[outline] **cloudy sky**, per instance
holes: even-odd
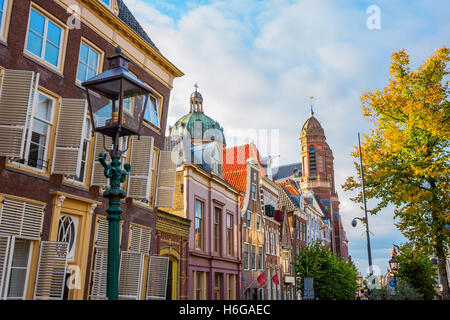
[[[346,177],[355,173],[350,153],[357,142],[357,132],[368,133],[369,123],[362,116],[360,98],[362,91],[383,88],[387,83],[391,53],[405,48],[414,67],[421,63],[436,49],[444,45],[449,46],[450,28],[448,21],[450,0],[421,1],[305,0],[301,1],[277,0],[221,0],[178,1],[156,0],[124,0],[165,57],[175,64],[186,75],[175,80],[170,103],[168,123],[172,125],[177,119],[189,111],[188,99],[196,82],[204,98],[204,111],[224,127],[228,145],[240,143],[235,137],[250,129],[262,134],[273,131],[280,141],[270,152],[281,156],[277,159],[281,165],[300,161],[299,133],[303,124],[309,116],[309,96],[315,96],[314,112],[324,128],[327,140],[335,155],[335,177],[341,204],[341,213],[349,241],[349,252],[361,272],[365,275],[368,264],[363,225],[351,228],[350,222],[354,217],[363,215],[361,209],[349,200],[350,194],[340,188]],[[405,241],[394,225],[393,208],[389,208],[378,215],[370,218],[372,253],[374,262],[383,274],[388,266],[389,254],[393,243],[400,244]],[[373,20],[373,4],[379,9],[380,20]]]

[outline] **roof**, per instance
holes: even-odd
[[[128,8],[123,1],[124,0],[117,0],[117,4],[119,9],[118,18],[121,20],[127,25],[143,39],[156,50],[159,52],[159,50],[142,27]]]
[[[287,181],[283,182],[277,183],[278,184],[288,191],[290,195],[300,195],[300,193],[298,189],[293,185],[291,181]]]
[[[313,116],[311,116],[304,124],[301,131],[301,136],[310,135],[316,135],[325,136],[324,131],[319,121]]]
[[[222,166],[225,179],[233,186],[240,191],[245,192],[247,191],[247,160],[251,158],[255,158],[258,162],[260,166],[260,175],[265,177],[265,173],[260,161],[260,155],[258,150],[254,144],[247,144],[245,145],[232,147],[223,150],[223,164]],[[243,203],[243,197],[241,197],[241,208]]]
[[[221,141],[219,142],[226,144],[224,133],[223,135],[223,129],[218,122],[213,119],[202,112],[192,112],[185,115],[178,119],[174,125],[169,128],[169,136],[182,135],[186,135],[187,131],[192,139],[196,138],[196,134],[194,133],[196,121],[201,121],[202,127],[202,138],[206,131],[210,129],[216,129],[222,132]],[[216,139],[218,137],[212,136]]]
[[[279,180],[292,176],[295,168],[296,169],[300,171],[299,172],[300,176],[302,173],[302,166],[300,161],[299,163],[295,163],[284,165],[278,167],[274,167],[271,172],[276,172],[273,176],[274,181]]]

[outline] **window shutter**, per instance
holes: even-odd
[[[87,109],[87,104],[85,99],[70,99],[62,98],[60,106],[58,123],[53,160],[52,170],[52,174],[64,174],[77,176],[79,175],[82,152],[82,137]]]
[[[140,298],[142,277],[143,265],[143,259],[144,255],[142,253],[130,251],[122,251],[121,253],[119,273],[119,300],[139,300]]]
[[[166,295],[167,283],[169,267],[169,257],[151,256],[149,262],[149,266],[147,283],[146,300],[166,300]]]
[[[91,300],[106,300],[107,276],[107,267],[108,247],[95,247],[95,255],[92,274],[92,283],[90,297]]]
[[[97,226],[95,244],[95,250],[93,266],[92,273],[91,285],[90,300],[106,300],[107,274],[108,241],[108,221],[104,218],[97,218]],[[120,233],[119,242],[121,241],[122,231],[122,227],[123,223],[121,221],[120,226]]]
[[[91,181],[91,185],[107,187],[108,183],[107,179],[104,174],[104,168],[97,159],[99,154],[103,152],[107,154],[106,161],[109,162],[110,158],[109,153],[105,151],[104,146],[103,139],[105,139],[105,146],[109,148],[112,144],[112,138],[101,134],[97,132],[95,135],[95,148]]]
[[[42,241],[41,243],[38,268],[36,276],[34,299],[62,300],[63,296],[66,275],[68,244],[67,242]]]
[[[10,236],[4,235],[0,235],[0,301],[6,293],[4,294],[5,286],[8,282],[7,276],[9,273],[12,257],[13,250],[11,250],[14,246],[14,238]]]
[[[0,139],[0,156],[5,156],[23,159],[24,155],[27,128],[30,126],[32,117],[34,102],[37,90],[39,75],[31,71],[19,70],[12,70],[4,69],[2,72],[2,81],[0,91],[0,135],[3,139]]]
[[[142,253],[143,254],[149,254],[150,249],[151,235],[151,229],[135,225],[131,225],[130,244],[129,250]]]
[[[45,205],[26,201],[10,197],[3,196],[0,212],[0,233],[11,234],[33,240],[39,240],[41,236]]]
[[[164,207],[173,208],[173,204],[175,188],[176,176],[176,163],[171,159],[176,159],[176,153],[169,151],[160,151],[158,170],[158,179],[156,201],[157,207]]]
[[[132,140],[131,160],[130,158],[131,169],[128,180],[128,188],[127,196],[138,199],[149,199],[152,176],[152,156],[153,152],[154,138],[150,136],[141,136],[139,141],[136,136],[132,136]]]

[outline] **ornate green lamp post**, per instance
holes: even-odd
[[[83,82],[86,92],[93,132],[112,138],[112,148],[108,149],[103,138],[104,147],[109,153],[111,159],[110,163],[106,163],[107,153],[98,154],[98,160],[105,169],[104,174],[109,180],[109,189],[104,191],[103,196],[109,200],[109,207],[106,211],[109,228],[108,241],[107,292],[107,300],[118,300],[119,251],[119,229],[122,210],[120,206],[120,200],[126,197],[125,191],[121,189],[121,185],[125,180],[132,166],[125,164],[122,171],[121,156],[124,151],[119,149],[119,138],[134,135],[139,135],[149,95],[153,90],[129,72],[128,68],[130,60],[121,53],[121,49],[117,46],[115,55],[107,58],[110,62],[110,68],[104,72]]]

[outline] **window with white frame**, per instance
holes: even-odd
[[[264,261],[263,250],[263,246],[259,246],[258,257],[258,268],[259,270],[263,270],[264,266]]]
[[[32,8],[30,11],[26,45],[26,51],[53,66],[59,68],[61,61],[62,41],[63,43],[64,30],[56,23],[44,15]]]
[[[92,47],[83,41],[82,40],[80,47],[79,57],[78,64],[77,75],[76,79],[80,82],[83,82],[99,73],[100,57],[100,53]]]
[[[261,216],[262,215],[258,214],[256,216],[256,228],[259,232],[261,229]]]
[[[161,99],[154,95],[150,95],[147,104],[144,116],[144,119],[159,128],[160,126],[160,107]]]
[[[253,270],[256,270],[257,269],[256,262],[256,245],[252,245],[251,250],[252,250],[251,253],[251,265]]]
[[[274,235],[271,231],[270,234],[270,242],[271,248],[270,253],[273,255],[275,255],[275,250]]]
[[[249,245],[248,243],[244,243],[244,268],[245,270],[249,270]]]
[[[48,168],[47,153],[48,153],[49,139],[51,130],[53,123],[53,116],[55,105],[55,99],[43,93],[39,92],[38,101],[30,131],[27,135],[27,144],[28,148],[26,151],[26,162],[24,158],[20,162],[30,167],[43,170]]]
[[[65,177],[69,180],[83,184],[85,183],[86,174],[87,168],[87,163],[88,159],[91,140],[91,136],[90,119],[91,118],[87,117],[85,119],[84,131],[82,134],[83,143],[82,144],[82,154],[80,168],[80,173],[77,177],[70,176]]]
[[[6,12],[7,4],[8,0],[0,0],[0,38],[3,34],[3,32],[5,25],[6,16]]]
[[[256,184],[252,183],[251,188],[251,196],[252,200],[256,200]]]
[[[30,240],[20,239],[16,238],[14,241],[13,255],[9,271],[9,274],[5,279],[9,278],[9,281],[7,285],[6,295],[6,299],[17,300],[21,300],[25,299],[25,297],[27,286],[27,281],[29,269],[31,247],[32,247]]]
[[[58,229],[57,241],[64,242],[68,242],[68,252],[67,256],[68,260],[73,260],[75,251],[76,243],[76,238],[78,222],[77,218],[65,215],[61,215],[59,222]]]
[[[249,210],[247,210],[247,225],[248,229],[251,229],[252,227],[252,212]]]

